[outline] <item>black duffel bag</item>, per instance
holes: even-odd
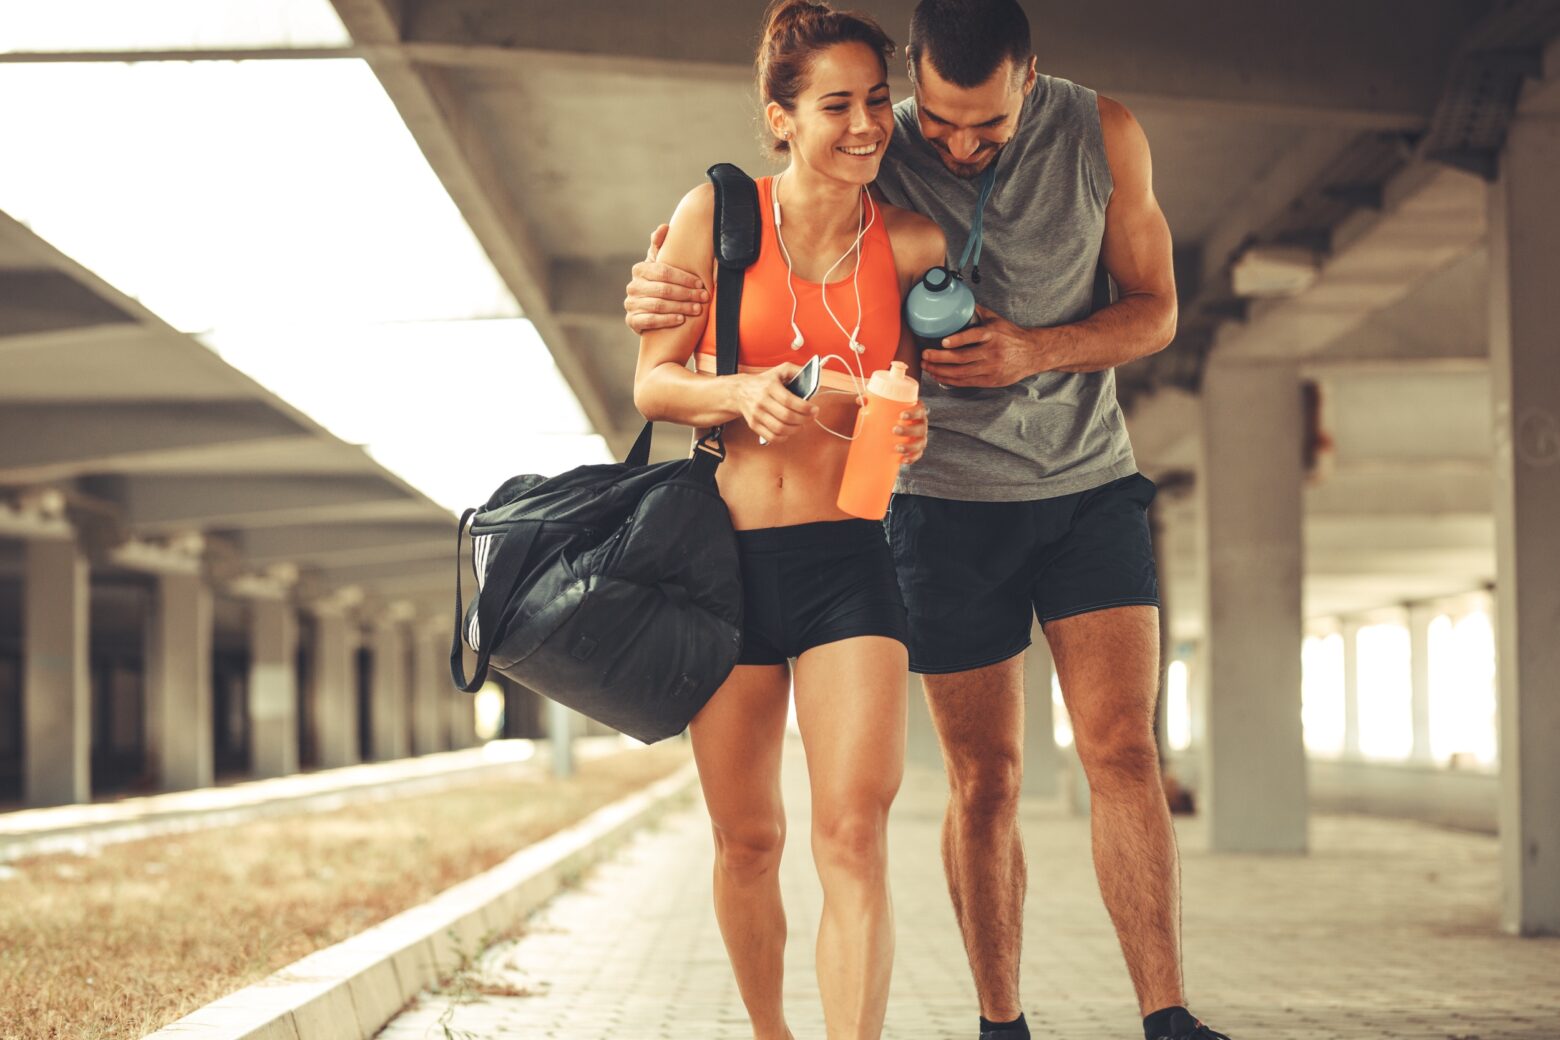
[[[714,478],[725,451],[718,429],[701,440],[690,458],[648,466],[652,426],[647,423],[624,463],[584,466],[552,478],[526,474],[506,481],[481,508],[464,512],[457,533],[457,579],[451,675],[460,690],[476,692],[492,668],[534,691],[647,743],[680,733],[731,673],[741,651],[743,598],[735,534]],[[736,372],[742,276],[759,252],[759,219],[755,184],[735,166],[719,164],[708,171],[716,189],[715,241],[720,289],[715,313],[719,376]],[[460,583],[461,539],[469,522],[478,595],[463,613]],[[478,655],[471,676],[465,676],[462,640]]]

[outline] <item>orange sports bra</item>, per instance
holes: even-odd
[[[757,178],[760,212],[764,215],[759,258],[746,272],[741,300],[739,364],[745,368],[767,369],[785,362],[804,363],[815,355],[826,358],[824,370],[842,375],[858,369],[853,357],[848,368],[838,358],[851,356],[847,339],[857,320],[855,279],[860,279],[861,326],[857,341],[866,348],[859,361],[866,375],[888,368],[896,353],[901,333],[901,298],[892,249],[879,203],[865,201],[869,220],[876,206],[876,218],[862,240],[858,266],[848,278],[827,285],[827,305],[844,328],[843,333],[825,310],[823,285],[796,277],[790,280],[796,294],[796,323],[803,333],[804,345],[794,350],[791,323],[792,297],[787,285],[788,267],[777,242],[772,199],[773,177]],[[713,372],[716,353],[715,299],[719,285],[712,290],[707,322],[696,349],[699,370]]]

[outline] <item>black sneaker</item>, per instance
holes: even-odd
[[[1214,1030],[1189,1014],[1177,1014],[1169,1033],[1153,1038],[1153,1040],[1232,1040],[1227,1035]]]

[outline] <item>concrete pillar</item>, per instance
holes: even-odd
[[[574,717],[575,713],[556,701],[547,700],[548,733],[552,759],[552,770],[555,777],[564,778],[572,776],[575,771],[573,748],[573,738],[579,728]]]
[[[318,763],[321,768],[336,768],[358,764],[360,760],[356,662],[357,648],[357,627],[343,613],[321,609],[315,615],[315,644],[310,666],[311,701],[314,714],[313,722],[318,751]]]
[[[88,669],[89,605],[89,566],[72,537],[26,540],[22,619],[23,634],[24,798],[29,806],[42,807],[90,801],[91,695]]]
[[[1215,353],[1204,375],[1202,394],[1202,441],[1199,480],[1203,606],[1207,629],[1208,712],[1201,787],[1211,850],[1234,852],[1302,852],[1307,846],[1307,776],[1301,726],[1301,580],[1303,572],[1302,516],[1301,393],[1293,365],[1226,362]]]
[[[442,696],[449,683],[447,676],[447,650],[441,646],[440,634],[415,626],[411,631],[412,639],[412,753],[418,755],[446,750],[448,746],[445,730],[439,711]]]
[[[293,606],[283,598],[255,597],[249,600],[250,667],[248,704],[253,775],[259,778],[287,776],[299,770],[298,719],[298,692],[296,687],[297,621]]]
[[[1357,620],[1347,619],[1340,624],[1340,632],[1343,644],[1343,681],[1344,715],[1343,757],[1357,760],[1362,755],[1360,723],[1358,638],[1361,625]]]
[[[1411,661],[1411,706],[1413,737],[1410,760],[1419,764],[1430,764],[1433,760],[1430,743],[1430,683],[1429,628],[1437,613],[1433,608],[1417,605],[1407,607],[1407,622],[1410,635]]]
[[[1022,795],[1050,799],[1056,798],[1060,792],[1059,773],[1062,762],[1055,740],[1054,731],[1051,680],[1053,666],[1051,651],[1042,630],[1037,621],[1033,626],[1031,647],[1026,651],[1024,665],[1025,687]]]
[[[927,702],[922,677],[911,672],[907,687],[907,735],[906,764],[940,772],[944,772],[944,764],[938,739]]]
[[[382,621],[372,629],[371,644],[373,659],[372,684],[371,757],[377,761],[406,757],[409,750],[409,731],[406,665],[406,633],[403,624],[395,621]]]
[[[155,594],[147,628],[145,726],[148,759],[162,790],[171,791],[210,787],[213,782],[213,685],[212,662],[213,614],[212,594],[199,573],[159,573],[155,578]]]
[[[1560,538],[1556,537],[1555,517],[1560,515],[1560,352],[1554,347],[1560,316],[1560,200],[1554,193],[1554,171],[1560,167],[1560,114],[1519,113],[1511,124],[1489,204],[1490,280],[1490,370],[1493,400],[1496,551],[1495,605],[1498,672],[1501,842],[1504,928],[1520,934],[1560,934],[1560,753],[1560,639],[1556,639],[1556,619],[1560,617]]]

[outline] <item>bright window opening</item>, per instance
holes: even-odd
[[[506,701],[502,689],[497,683],[488,682],[476,694],[473,705],[476,734],[481,741],[495,740],[502,733],[505,720]]]
[[[1345,744],[1345,673],[1343,637],[1336,632],[1325,636],[1307,636],[1302,643],[1302,718],[1304,741],[1307,751],[1314,754],[1336,756],[1343,752]]]
[[[1053,668],[1051,675],[1051,689],[1053,716],[1053,736],[1058,747],[1070,747],[1073,743],[1074,737],[1069,715],[1066,709],[1062,694],[1059,678]]]
[[[1191,717],[1189,691],[1189,667],[1183,659],[1171,660],[1167,670],[1165,717],[1168,741],[1172,750],[1180,751],[1188,749],[1191,743]]]
[[[1359,706],[1360,750],[1363,757],[1381,760],[1404,760],[1410,755],[1413,743],[1410,633],[1404,624],[1384,623],[1363,626],[1357,633],[1357,679]]]
[[[1430,716],[1430,752],[1438,762],[1459,766],[1493,767],[1497,756],[1494,630],[1488,613],[1480,610],[1469,614],[1454,622],[1445,614],[1434,619],[1429,626]]]

